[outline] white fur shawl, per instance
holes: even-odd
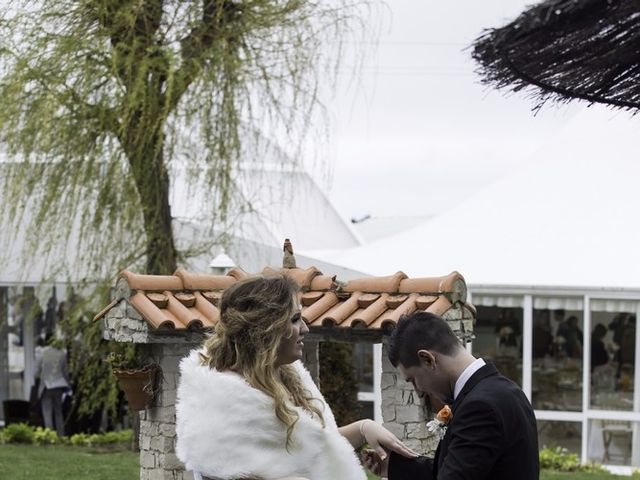
[[[201,364],[196,350],[180,362],[180,381],[178,386],[176,407],[177,455],[187,468],[213,478],[228,479],[256,476],[269,480],[289,475],[303,476],[313,480],[365,480],[366,476],[350,444],[338,431],[330,409],[301,362],[293,363],[305,387],[325,405],[323,413],[326,426],[323,430],[319,421],[302,409],[295,407],[300,417],[293,429],[289,451],[285,450],[286,428],[275,416],[273,399],[248,385],[239,375],[229,372],[219,372]]]

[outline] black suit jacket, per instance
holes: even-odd
[[[390,457],[389,480],[486,480],[537,480],[539,476],[539,463],[536,420],[531,404],[518,386],[500,374],[492,364],[487,363],[472,375],[465,385],[452,406],[452,416],[445,435],[438,447],[433,461],[424,457],[410,459],[394,454]]]

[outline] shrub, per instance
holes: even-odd
[[[103,443],[128,443],[132,441],[133,435],[133,431],[129,429],[129,430],[112,431],[102,434]]]
[[[5,443],[33,443],[34,432],[34,428],[25,423],[14,423],[16,424],[11,424],[5,427],[3,431],[3,439]]]
[[[320,389],[331,408],[338,425],[345,425],[360,419],[360,405],[358,401],[358,390],[359,386],[356,378],[353,360],[354,345],[349,343],[335,342],[321,342],[319,348],[319,377]]]
[[[61,439],[56,432],[52,430],[47,428],[37,427],[33,432],[33,443],[41,445],[51,445],[55,444],[62,443]]]
[[[24,423],[12,424],[0,430],[0,444],[13,443],[22,443],[42,445],[67,444],[75,446],[90,446],[123,443],[130,443],[133,436],[132,430],[113,431],[100,434],[87,434],[83,433],[75,434],[70,437],[59,437],[55,431],[40,427],[34,427]]]
[[[123,430],[121,431],[113,431],[100,434],[87,434],[81,433],[71,436],[70,441],[71,444],[77,446],[91,446],[131,442],[133,434],[132,430]]]
[[[88,439],[89,435],[82,433],[77,433],[79,434],[75,434],[70,437],[70,444],[76,446],[80,446],[85,445],[88,443]]]
[[[604,468],[600,465],[589,463],[581,465],[577,455],[569,452],[566,448],[560,447],[545,447],[539,452],[540,464],[540,469],[554,470],[564,472],[603,472]]]

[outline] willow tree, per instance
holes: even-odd
[[[82,266],[85,280],[109,279],[118,269],[133,264],[151,274],[171,274],[179,262],[169,194],[175,168],[191,172],[190,181],[203,183],[211,192],[210,219],[223,217],[229,210],[234,172],[245,155],[250,155],[256,131],[266,137],[276,136],[288,146],[300,146],[320,105],[319,93],[335,76],[344,36],[364,32],[370,4],[365,0],[5,0],[0,7],[0,146],[5,156],[0,165],[2,180],[0,219],[1,236],[15,232],[0,252],[13,262],[18,243],[26,259],[47,257],[52,268],[65,259]],[[62,330],[86,333],[76,352],[79,380],[84,386],[82,408],[85,413],[113,407],[115,386],[102,360],[99,329],[76,320]]]
[[[322,1],[304,0],[38,0],[8,0],[0,10],[0,142],[9,162],[4,165],[3,202],[11,207],[2,209],[3,228],[23,233],[21,240],[53,257],[68,237],[80,238],[76,251],[84,253],[92,274],[112,275],[115,269],[144,258],[147,274],[172,274],[179,259],[173,229],[169,196],[173,167],[180,164],[212,190],[211,211],[223,216],[228,211],[233,174],[256,131],[280,135],[288,145],[300,145],[320,104],[318,92],[337,71],[334,62],[344,36],[363,27],[367,4],[349,0]]]

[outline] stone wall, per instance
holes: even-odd
[[[176,428],[175,429],[176,417],[175,413],[176,391],[179,376],[178,369],[180,359],[187,355],[194,345],[184,344],[156,344],[152,346],[153,357],[159,359],[162,372],[162,376],[157,395],[151,408],[140,412],[140,480],[191,480],[194,476],[189,472],[185,472],[183,464],[179,461],[175,454]]]

